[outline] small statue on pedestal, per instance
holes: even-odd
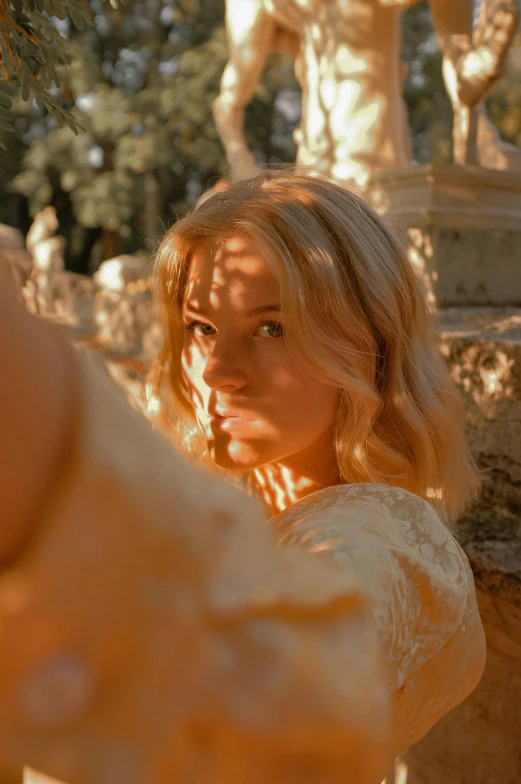
[[[27,283],[29,303],[31,309],[43,315],[53,315],[53,306],[52,285],[54,276],[64,271],[64,263],[63,254],[65,242],[63,237],[54,235],[58,227],[58,222],[55,207],[47,206],[41,212],[37,213],[27,235],[26,242],[27,248],[33,258],[33,266],[31,281]]]

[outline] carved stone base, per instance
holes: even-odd
[[[496,171],[472,166],[445,166],[425,165],[382,172],[374,178],[365,198],[399,230],[408,232],[411,260],[423,280],[428,295],[441,306],[494,305],[521,305],[521,172]]]
[[[479,606],[487,640],[487,664],[480,684],[470,697],[446,716],[417,744],[402,756],[384,784],[519,784],[521,777],[521,373],[521,309],[453,308],[442,313],[442,348],[454,379],[464,396],[468,415],[468,436],[474,457],[483,475],[483,492],[479,504],[456,526],[456,535],[467,553],[474,572]]]

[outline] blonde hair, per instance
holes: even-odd
[[[165,343],[150,376],[156,393],[166,393],[161,412],[162,427],[182,441],[195,425],[190,397],[181,373],[182,329],[181,310],[191,255],[199,245],[224,241],[237,234],[250,240],[271,266],[279,288],[286,340],[307,372],[340,390],[336,432],[336,452],[340,473],[347,483],[371,482],[399,485],[409,477],[417,494],[441,506],[447,520],[457,518],[477,491],[478,479],[465,441],[463,404],[436,346],[436,327],[404,248],[385,223],[364,201],[340,185],[310,173],[287,171],[267,171],[252,179],[233,184],[225,191],[214,194],[169,229],[158,250],[155,274],[155,295]]]

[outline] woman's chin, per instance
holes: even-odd
[[[215,464],[217,466],[228,471],[243,472],[251,471],[260,466],[266,464],[266,459],[262,459],[261,455],[250,447],[240,442],[228,441],[225,446],[214,441],[213,444],[208,444],[210,457]]]

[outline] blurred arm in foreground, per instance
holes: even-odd
[[[68,782],[272,782],[381,781],[388,763],[388,691],[368,601],[355,578],[292,548],[275,549],[271,533],[255,503],[225,483],[190,467],[137,416],[119,404],[90,364],[78,358],[52,326],[28,315],[3,284],[0,290],[0,359],[3,372],[0,413],[4,463],[0,477],[3,506],[0,552],[0,775],[17,775],[24,764]]]
[[[214,476],[192,468],[136,414],[120,404],[90,361],[75,355],[52,326],[28,315],[4,286],[0,288],[0,361],[4,370],[0,414],[5,469],[0,473],[3,513],[0,546],[0,775],[17,775],[24,764],[72,784],[112,782],[285,784],[296,781],[306,784],[380,784],[394,755],[413,743],[475,687],[483,668],[484,645],[468,562],[428,504],[398,488],[364,485],[331,487],[311,516],[304,501],[281,514],[275,527],[286,546],[276,549],[272,531],[255,502]],[[419,529],[412,531],[407,519],[412,507]]]

